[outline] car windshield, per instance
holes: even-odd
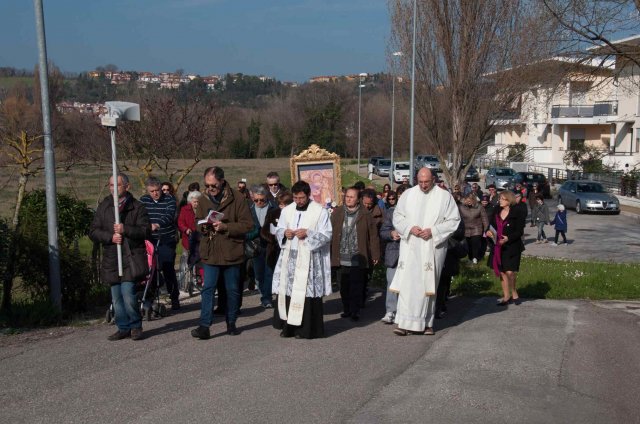
[[[513,176],[515,172],[514,171],[513,169],[507,168],[498,168],[495,173],[497,177],[498,176]]]
[[[577,186],[577,192],[601,193],[606,193],[606,191],[602,185],[597,183],[578,183]]]
[[[408,170],[410,169],[410,165],[409,164],[405,164],[397,163],[395,165],[395,169],[398,170]]]
[[[390,166],[391,162],[390,160],[380,160],[378,163],[379,166],[386,166],[386,167]]]
[[[425,156],[424,159],[424,161],[433,162],[438,162],[438,158],[435,156]]]

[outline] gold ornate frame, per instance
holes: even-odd
[[[340,156],[321,148],[313,143],[310,147],[302,151],[299,155],[293,156],[290,160],[291,180],[292,184],[300,180],[306,180],[312,187],[312,197],[317,201],[318,196],[325,198],[318,202],[326,206],[326,199],[329,191],[331,194],[331,201],[339,205],[342,203],[341,179]],[[321,183],[321,194],[315,195],[314,187],[319,185],[313,181],[308,181],[309,176],[317,177],[320,173]],[[331,188],[327,188],[325,183],[330,184]]]

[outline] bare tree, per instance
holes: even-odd
[[[484,146],[492,128],[492,122],[504,111],[517,107],[520,94],[527,88],[521,74],[527,71],[521,65],[533,62],[548,55],[548,46],[537,38],[541,33],[539,16],[530,2],[514,0],[419,0],[417,5],[416,62],[416,115],[424,127],[426,141],[437,153],[443,163],[450,158],[450,167],[442,169],[450,185],[459,182],[478,151]],[[403,52],[402,63],[405,75],[410,75],[413,3],[395,0],[391,2],[392,22],[392,47]]]
[[[140,100],[142,115],[140,123],[126,123],[119,128],[122,135],[122,146],[125,156],[132,162],[141,183],[154,171],[159,171],[178,188],[182,182],[200,161],[208,143],[213,139],[216,128],[221,122],[215,120],[217,105],[211,101],[198,97],[188,97],[180,101],[174,92],[164,92],[155,93],[146,92]],[[188,159],[187,165],[175,167],[173,159]],[[129,164],[125,162],[122,169],[128,169]]]
[[[614,40],[628,34],[637,34],[640,30],[640,0],[541,0],[545,11],[551,20],[559,26],[550,35],[558,44],[558,54],[574,58],[576,64],[586,63],[603,67],[608,66],[609,61],[615,57],[631,63],[640,68],[640,59],[637,46],[631,46],[624,44],[613,44]],[[616,79],[617,73],[625,67],[621,66],[615,69],[612,75]],[[587,49],[590,47],[606,47],[606,49]]]

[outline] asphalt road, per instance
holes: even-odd
[[[245,297],[245,310],[238,323],[243,333],[236,337],[225,335],[219,318],[212,328],[215,337],[207,341],[194,340],[189,334],[198,314],[199,302],[187,306],[176,315],[145,323],[145,340],[109,342],[105,338],[115,327],[104,324],[0,337],[0,423],[214,422],[219,423],[293,422],[297,423],[364,422],[570,422],[592,423],[640,422],[638,415],[640,372],[640,303],[600,303],[535,300],[503,310],[493,305],[494,299],[451,299],[449,316],[437,322],[435,336],[394,336],[390,327],[379,322],[384,307],[380,293],[376,293],[358,324],[339,318],[339,301],[335,294],[325,301],[327,338],[318,340],[282,339],[270,325],[271,312],[260,309],[256,295]]]

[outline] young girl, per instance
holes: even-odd
[[[536,244],[547,243],[547,239],[544,230],[544,226],[549,224],[549,213],[548,206],[544,203],[544,199],[541,193],[535,196],[536,203],[532,210],[532,222],[538,227],[538,232]]]
[[[550,245],[557,246],[558,244],[558,236],[562,234],[563,241],[566,245],[567,241],[565,234],[568,228],[566,211],[564,205],[560,204],[557,207],[558,211],[556,213],[554,218],[551,222],[551,225],[555,225],[556,234],[554,242]]]

